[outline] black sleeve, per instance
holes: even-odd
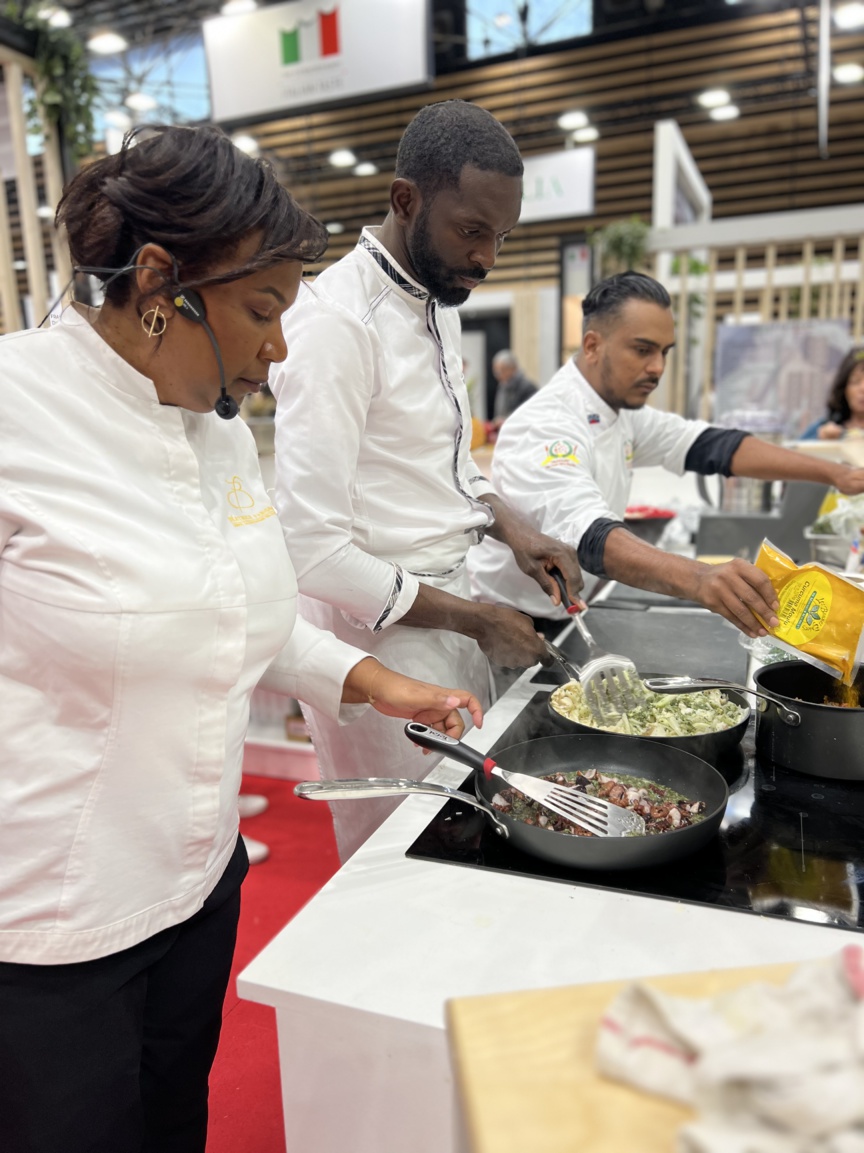
[[[731,460],[741,443],[750,433],[734,429],[729,430],[712,427],[703,432],[692,445],[685,458],[685,470],[705,475],[720,473],[727,477],[731,476]]]
[[[577,556],[581,568],[595,576],[602,577],[607,577],[603,563],[605,544],[607,537],[612,530],[617,528],[624,529],[625,527],[621,521],[604,518],[599,518],[590,524],[580,541],[577,550]]]

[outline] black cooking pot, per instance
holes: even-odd
[[[785,768],[815,776],[833,779],[864,780],[864,708],[848,708],[824,703],[826,698],[837,699],[838,681],[809,663],[795,660],[765,666],[753,676],[757,687],[778,700],[785,709],[794,711],[800,718],[799,724],[789,723],[789,716],[774,703],[760,701],[756,715],[756,748],[759,755]],[[864,694],[864,679],[859,675],[856,685]]]
[[[746,710],[742,720],[734,726],[718,732],[676,737],[634,737],[623,734],[611,734],[627,740],[644,740],[654,744],[663,744],[693,755],[717,767],[719,763],[732,754],[733,760],[747,728],[751,712],[748,699],[733,690],[724,690],[728,699]],[[560,713],[553,707],[550,693],[547,707],[550,715],[561,728],[567,731],[587,735],[595,735],[603,730],[576,722]],[[655,673],[644,673],[642,678],[662,675]]]
[[[575,868],[601,870],[641,868],[668,863],[697,851],[714,837],[722,821],[728,799],[726,780],[710,765],[689,753],[650,741],[617,734],[565,735],[533,739],[499,751],[494,761],[461,742],[412,722],[404,729],[411,740],[476,769],[474,785],[477,798],[490,807],[494,797],[507,783],[489,772],[499,760],[502,769],[537,777],[592,768],[603,774],[637,776],[670,788],[689,800],[705,802],[705,814],[699,822],[688,827],[650,835],[621,837],[583,837],[534,826],[500,812],[486,816],[492,825],[501,824],[508,830],[510,843],[530,855]]]

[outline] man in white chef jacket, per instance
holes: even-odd
[[[577,597],[582,583],[575,551],[543,535],[501,502],[470,456],[471,417],[462,370],[459,317],[454,310],[486,276],[520,214],[522,161],[511,135],[486,110],[460,100],[422,108],[400,141],[388,215],[382,227],[364,229],[356,248],[305,288],[283,322],[289,357],[270,377],[276,398],[276,501],[300,584],[302,615],[406,673],[410,668],[427,680],[464,684],[488,703],[490,693],[489,660],[510,667],[528,666],[547,657],[530,619],[508,608],[471,603],[465,554],[484,534],[495,535],[540,589],[550,610],[560,597],[548,570],[556,566],[568,577],[570,596]],[[424,777],[436,762],[406,740],[401,722],[375,714],[354,723],[348,736],[316,710],[306,710],[322,777]],[[334,822],[341,859],[349,857],[395,806],[394,800],[334,803]]]
[[[722,429],[647,407],[647,401],[658,384],[675,337],[670,298],[660,283],[645,275],[629,271],[597,283],[583,301],[583,346],[534,397],[521,406],[502,427],[493,458],[492,479],[497,491],[527,516],[539,531],[553,534],[576,548],[589,591],[599,577],[608,577],[629,585],[695,601],[727,618],[749,636],[766,635],[754,612],[776,625],[776,597],[765,573],[739,558],[725,564],[709,565],[657,549],[627,531],[623,523],[634,466],[662,466],[681,476],[685,471],[772,480],[801,480],[834,485],[847,494],[864,490],[864,472],[784,449],[737,430]],[[514,606],[534,616],[564,617],[563,608],[552,609],[493,539],[471,552],[472,591],[482,600]]]

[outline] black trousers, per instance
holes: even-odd
[[[239,917],[241,883],[249,864],[241,838],[216,889],[194,917],[121,952],[92,961],[60,965],[0,964],[0,1149],[5,1153],[205,1153],[208,1108],[208,1079],[218,1042]]]

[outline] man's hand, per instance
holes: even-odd
[[[467,633],[475,639],[491,663],[508,668],[527,668],[541,661],[548,663],[550,659],[543,640],[535,630],[530,618],[510,608],[483,604],[474,604],[476,613],[470,629]]]
[[[729,562],[716,565],[698,564],[693,598],[707,608],[723,616],[750,637],[766,636],[768,632],[754,614],[758,613],[772,628],[780,624],[776,615],[779,605],[775,591],[768,577],[757,567],[741,559],[737,558]]]
[[[553,605],[561,604],[561,596],[557,584],[549,574],[553,568],[558,568],[564,577],[569,597],[575,603],[579,602],[584,581],[575,548],[537,531],[529,522],[498,496],[485,493],[482,499],[491,505],[495,516],[495,523],[488,534],[510,547],[520,569],[535,580],[549,597]]]
[[[841,466],[838,470],[834,482],[835,486],[843,495],[850,496],[857,495],[864,492],[864,468],[853,468]]]

